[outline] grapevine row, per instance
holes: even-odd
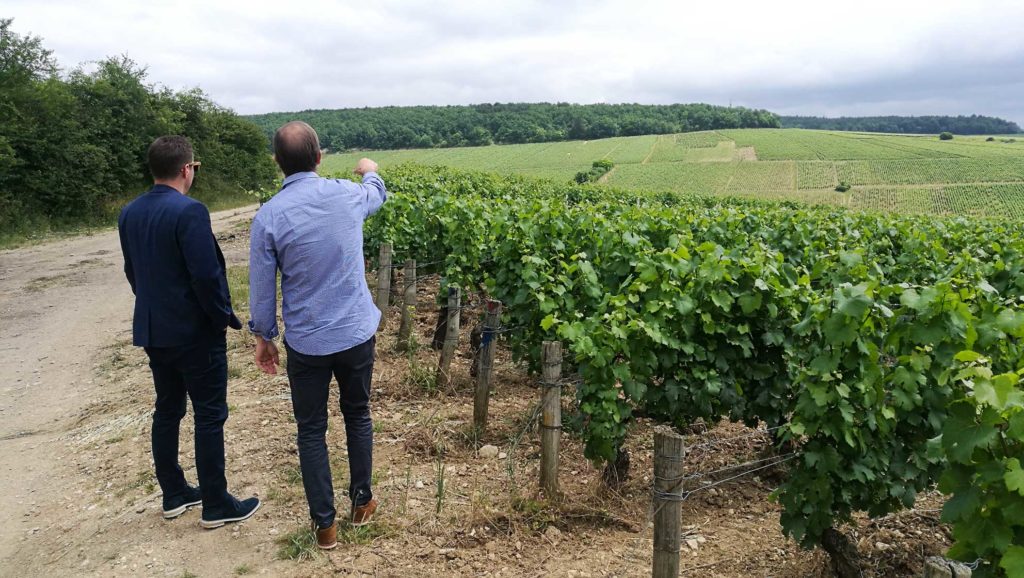
[[[1001,418],[1024,420],[1018,383],[1024,333],[1024,226],[1007,222],[898,216],[661,194],[633,193],[447,170],[403,167],[386,174],[393,198],[366,229],[368,255],[382,242],[392,242],[397,255],[444,261],[444,282],[486,292],[505,304],[505,325],[523,329],[505,334],[514,353],[537,365],[543,340],[561,339],[574,354],[583,382],[578,391],[586,455],[593,460],[612,460],[636,412],[679,426],[724,418],[781,427],[779,440],[800,452],[775,496],[784,507],[781,521],[785,532],[807,545],[817,544],[824,532],[863,510],[874,516],[912,505],[918,493],[935,484],[956,459],[964,462],[946,488],[974,488],[974,471],[971,459],[978,455],[1009,470],[1024,457],[1024,425],[1002,429],[979,409],[976,428],[949,431],[950,408],[973,402],[977,382],[966,370],[999,377]],[[955,494],[945,515],[959,531],[957,555],[997,561],[1024,543],[1024,518],[999,517],[995,540],[990,527],[970,527],[981,505]],[[1016,490],[1003,491],[1002,499],[1024,508],[1024,478]],[[960,424],[970,420],[967,410],[959,409]]]

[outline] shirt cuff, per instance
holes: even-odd
[[[279,332],[275,323],[269,330],[270,331],[262,332],[257,330],[254,320],[250,320],[248,323],[248,328],[250,332],[262,338],[267,341],[272,341],[279,336]]]

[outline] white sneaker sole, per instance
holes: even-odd
[[[194,502],[184,504],[178,507],[171,510],[163,510],[163,515],[164,519],[172,519],[184,514],[189,507],[201,505],[203,501],[199,500]]]
[[[247,514],[243,516],[213,520],[200,519],[200,525],[205,529],[214,529],[223,526],[227,523],[243,521],[251,517],[258,511],[262,504],[262,501],[256,503],[257,504],[255,508]]]

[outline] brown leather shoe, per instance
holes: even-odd
[[[376,499],[372,499],[364,505],[358,507],[354,507],[352,513],[352,526],[357,527],[365,525],[371,522],[373,516],[378,506],[378,502]]]
[[[319,528],[314,520],[312,524],[317,538],[317,546],[323,550],[329,550],[335,548],[337,545],[337,520],[329,528]]]

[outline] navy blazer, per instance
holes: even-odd
[[[224,257],[213,233],[208,209],[201,203],[166,185],[155,185],[151,190],[143,194],[124,207],[119,216],[118,226],[126,276],[136,297],[133,324],[133,342],[136,346],[153,347],[170,347],[195,343],[217,335],[230,327],[240,329],[242,325],[232,310],[227,281]]]

